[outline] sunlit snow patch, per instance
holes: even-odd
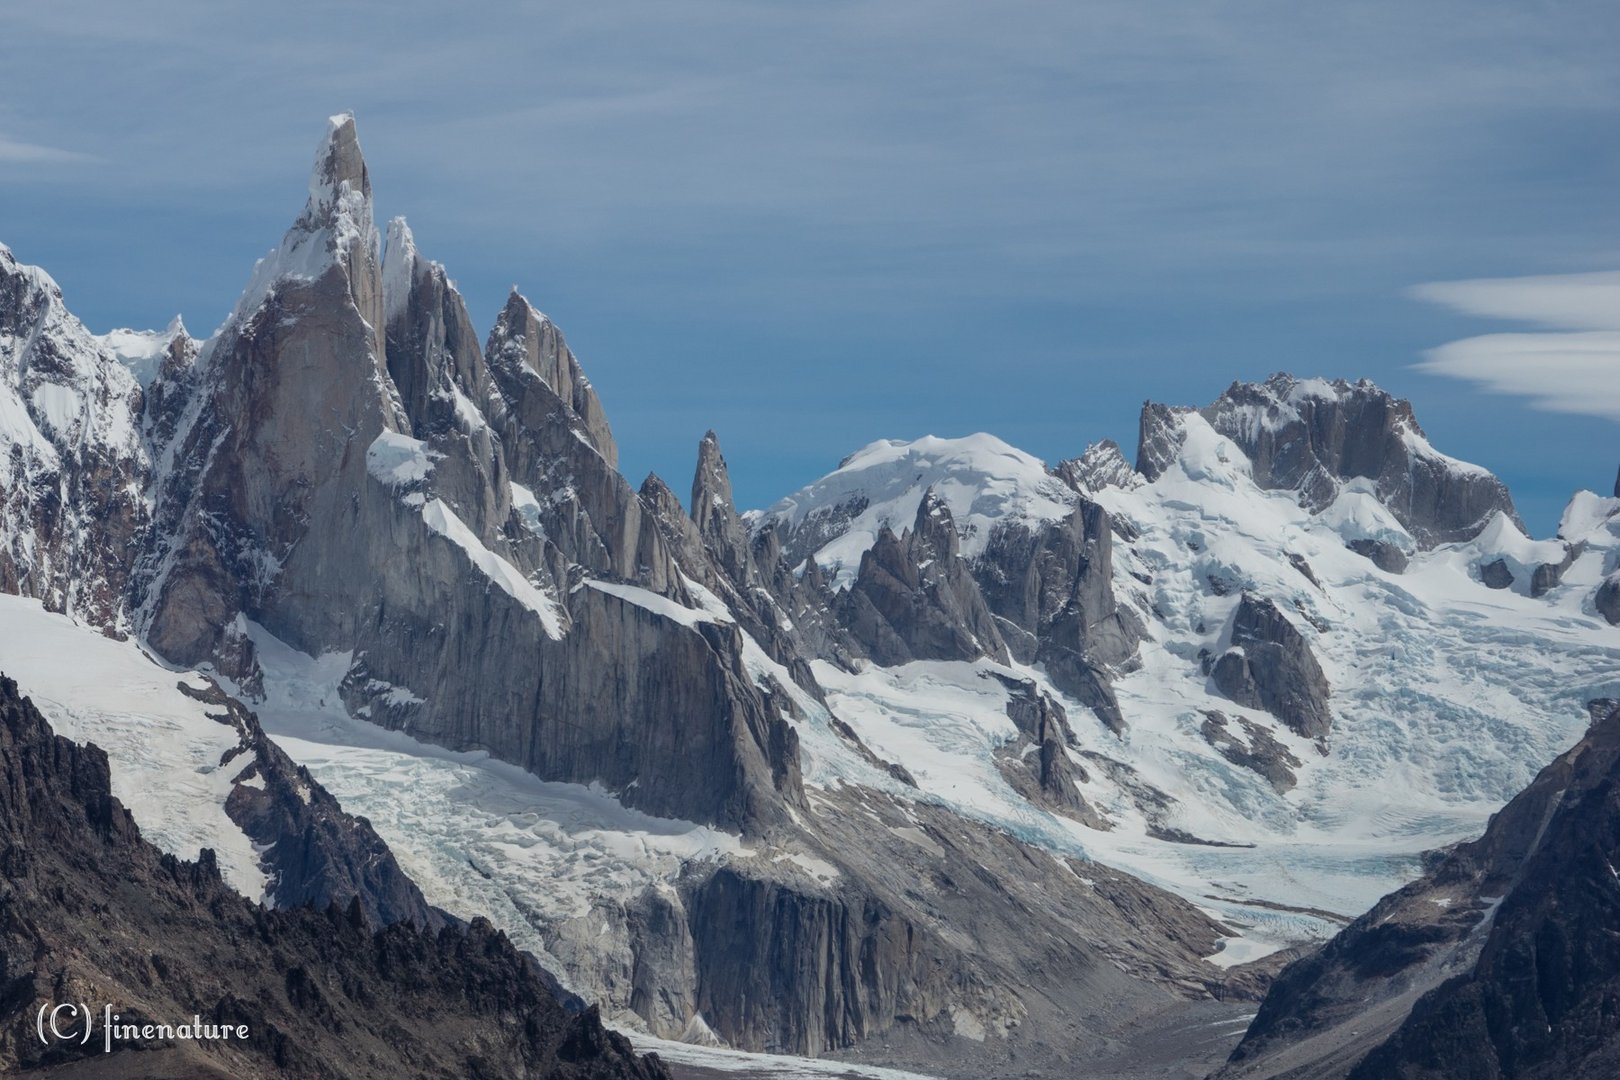
[[[175,684],[204,685],[195,673],[170,671],[154,663],[131,642],[117,642],[66,617],[46,612],[38,601],[0,593],[0,672],[14,679],[59,734],[79,742],[93,742],[108,753],[113,794],[129,809],[144,836],[163,851],[191,860],[205,847],[214,849],[225,881],[255,902],[264,897],[268,881],[252,842],[228,816],[224,807],[236,779],[255,759],[239,755],[222,768],[221,757],[240,743],[236,728],[209,718],[208,706],[181,693]]]

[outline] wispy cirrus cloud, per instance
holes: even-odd
[[[76,151],[11,139],[0,133],[0,165],[55,164],[93,162],[96,156]]]
[[[1525,398],[1533,407],[1554,412],[1602,417],[1620,422],[1620,272],[1593,273],[1430,283],[1413,288],[1412,296],[1471,315],[1531,323],[1548,329],[1538,331],[1497,333],[1465,338],[1428,351],[1418,370],[1473,382],[1490,391]]]

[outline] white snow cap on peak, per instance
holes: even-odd
[[[983,432],[959,438],[924,437],[914,440],[878,440],[847,457],[836,470],[763,511],[747,515],[756,531],[773,522],[791,531],[809,520],[837,522],[836,534],[828,536],[812,554],[840,589],[853,582],[863,553],[874,544],[882,527],[898,533],[914,523],[920,501],[928,491],[951,511],[965,557],[973,558],[984,550],[993,530],[1002,523],[1034,524],[1061,519],[1073,511],[1080,497],[1050,473],[1038,458]]]
[[[118,328],[96,337],[98,344],[114,359],[129,370],[143,388],[149,386],[160,372],[168,350],[176,339],[187,334],[180,316],[176,315],[164,330],[138,330]]]
[[[250,317],[273,291],[276,284],[283,281],[313,282],[337,264],[346,264],[356,251],[375,259],[381,243],[372,217],[371,188],[352,113],[340,113],[329,118],[328,127],[317,149],[309,183],[309,197],[302,213],[284,235],[281,245],[259,262],[227,323]]]
[[[20,262],[8,246],[0,243],[0,262],[7,273],[25,277],[37,287],[43,290],[59,303],[62,298],[61,289],[55,280],[43,268]]]
[[[318,149],[312,170],[309,188],[312,203],[319,199],[334,194],[346,183],[370,196],[369,183],[357,136],[357,130],[353,114],[346,112],[329,117],[327,130]]]
[[[411,230],[404,216],[396,216],[390,220],[386,236],[383,265],[383,286],[385,315],[390,322],[406,305],[421,262]]]

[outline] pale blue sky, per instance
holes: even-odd
[[[356,110],[382,216],[407,214],[424,253],[446,263],[486,328],[513,281],[561,324],[602,393],[633,483],[652,468],[684,492],[703,430],[719,430],[743,505],[760,505],[804,483],[871,439],[989,430],[1052,461],[1107,435],[1132,449],[1142,399],[1204,404],[1231,381],[1274,372],[1373,378],[1410,399],[1438,447],[1489,466],[1509,481],[1535,532],[1548,533],[1570,489],[1609,486],[1620,458],[1613,419],[1531,408],[1581,393],[1534,394],[1535,373],[1480,384],[1416,366],[1427,348],[1513,326],[1413,298],[1412,287],[1431,281],[1615,270],[1620,257],[1620,10],[1608,2],[1195,3],[935,2],[482,4],[462,13],[440,4],[157,3],[56,3],[0,8],[0,242],[51,271],[91,328],[162,324],[178,310],[196,333],[211,331],[300,205],[310,157],[330,112]],[[1578,377],[1618,382],[1603,361]]]

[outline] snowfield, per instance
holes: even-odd
[[[994,527],[1003,523],[1036,523],[1061,519],[1077,505],[1076,493],[1046,471],[1043,462],[991,435],[980,433],[956,440],[928,436],[913,442],[880,439],[845,459],[838,470],[767,509],[747,515],[756,528],[769,521],[793,530],[807,524],[826,528],[825,541],[798,557],[812,556],[839,587],[847,587],[855,578],[862,554],[874,544],[883,526],[897,533],[911,525],[923,493],[930,487],[947,503],[962,535],[962,555],[970,558],[982,552]]]
[[[223,877],[233,887],[254,901],[264,898],[268,882],[254,844],[226,814],[224,806],[237,777],[254,763],[252,756],[240,755],[221,768],[221,757],[240,743],[234,727],[208,718],[208,706],[179,692],[180,681],[199,689],[206,685],[195,672],[172,671],[156,663],[132,642],[117,642],[65,616],[46,612],[39,601],[0,593],[0,673],[14,679],[59,734],[78,742],[94,742],[109,754],[112,792],[129,809],[143,835],[163,851],[194,861],[204,847],[214,848]]]

